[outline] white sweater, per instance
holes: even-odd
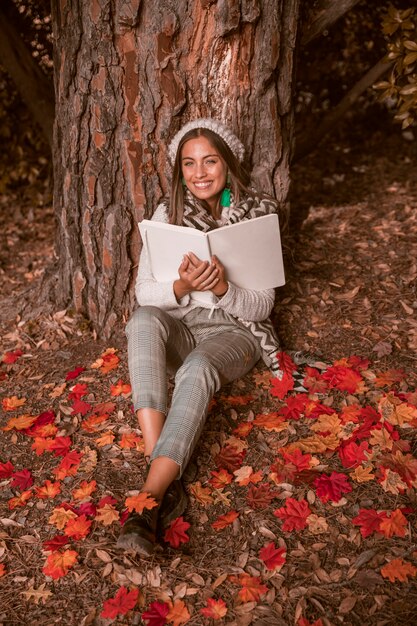
[[[229,282],[229,288],[225,295],[219,299],[213,295],[213,304],[198,302],[189,295],[184,296],[178,303],[173,288],[173,281],[159,283],[154,279],[150,267],[148,250],[144,243],[140,257],[135,290],[137,300],[140,306],[152,305],[169,312],[173,317],[181,319],[190,311],[197,307],[214,308],[220,308],[232,316],[248,321],[262,321],[268,318],[274,306],[275,290],[271,289],[258,291],[240,288]],[[153,215],[152,220],[168,223],[168,213],[165,205],[159,205]]]

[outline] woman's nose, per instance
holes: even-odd
[[[196,167],[196,176],[199,178],[204,177],[206,174],[206,172],[204,164],[197,164]]]

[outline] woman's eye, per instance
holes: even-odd
[[[212,165],[217,163],[218,162],[214,159],[210,159],[206,161],[207,164]]]
[[[192,165],[192,162],[185,162],[184,161],[183,166],[187,167]]]

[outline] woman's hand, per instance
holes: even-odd
[[[217,297],[221,297],[225,295],[228,291],[229,285],[226,279],[226,275],[225,268],[216,256],[212,256],[211,262],[218,271],[218,280],[216,284],[212,290]]]
[[[214,291],[219,282],[219,269],[212,260],[211,264],[207,261],[202,261],[193,253],[191,252],[184,256],[182,263],[178,269],[178,273],[180,278],[175,281],[173,286],[175,295],[178,300],[193,291]]]

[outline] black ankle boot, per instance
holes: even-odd
[[[147,557],[153,553],[156,546],[156,533],[160,506],[149,509],[144,509],[141,514],[134,512],[131,513],[123,526],[117,542],[116,547],[127,550],[131,550]]]

